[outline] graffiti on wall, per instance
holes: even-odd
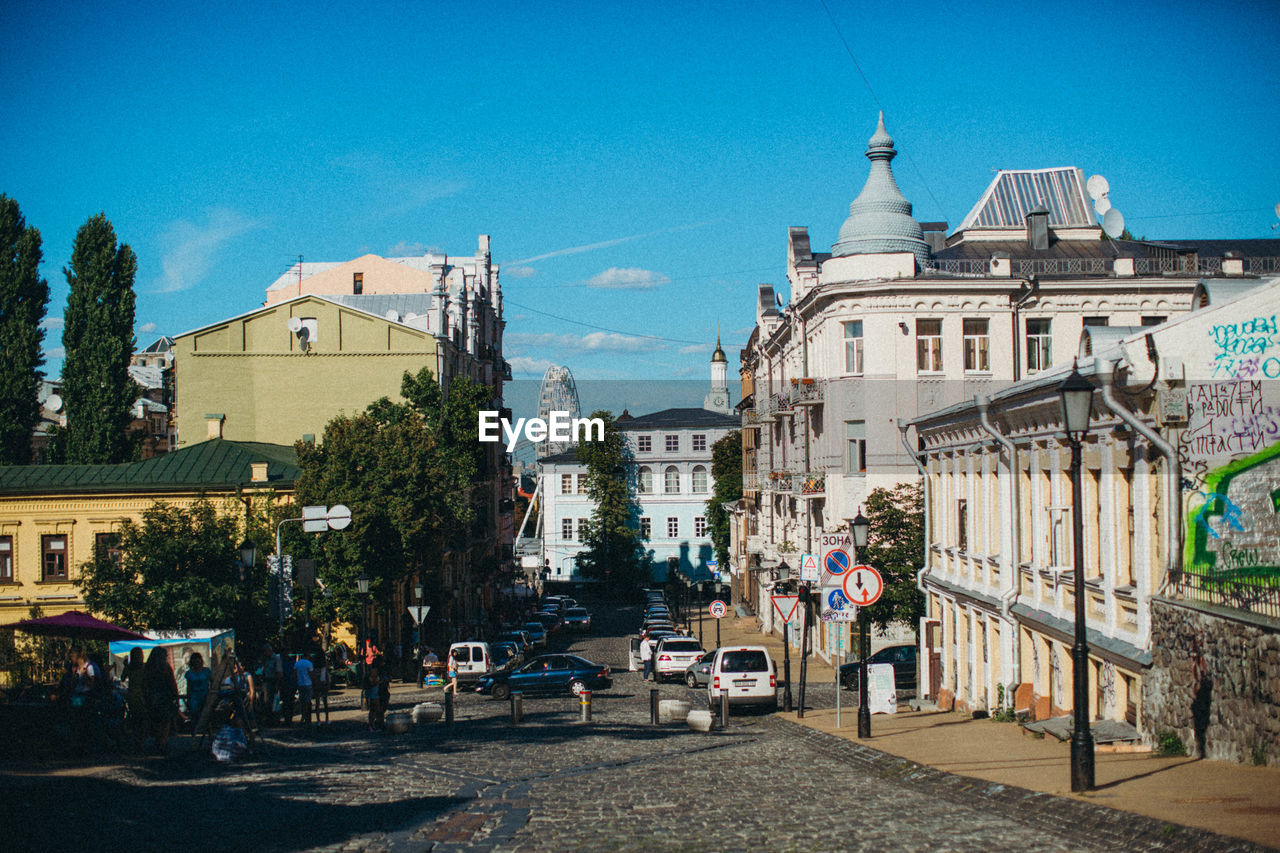
[[[1277,320],[1274,314],[1268,317],[1260,316],[1235,323],[1227,323],[1211,326],[1210,335],[1215,348],[1212,363],[1212,375],[1215,379],[1232,378],[1257,378],[1280,379],[1280,333],[1277,329]]]
[[[1215,583],[1239,583],[1272,586],[1280,584],[1280,441],[1256,453],[1211,471],[1206,477],[1204,487],[1191,495],[1187,517],[1185,565],[1187,571],[1196,573]]]

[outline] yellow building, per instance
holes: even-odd
[[[157,500],[183,507],[196,503],[203,495],[222,511],[244,513],[248,500],[290,500],[299,469],[292,447],[258,443],[212,440],[139,462],[113,465],[45,465],[0,467],[0,625],[24,619],[33,605],[39,605],[47,616],[86,607],[75,585],[81,565],[93,558],[96,548],[114,548],[122,521],[139,519]]]

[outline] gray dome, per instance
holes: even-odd
[[[881,112],[876,131],[869,141],[866,156],[871,162],[870,172],[859,196],[851,203],[849,216],[842,226],[832,252],[835,257],[863,254],[910,252],[915,255],[917,271],[925,265],[930,254],[920,225],[912,216],[912,205],[902,194],[893,176],[890,162],[896,155],[893,140],[886,131]]]

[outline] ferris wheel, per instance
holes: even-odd
[[[545,421],[549,420],[551,412],[566,412],[571,419],[579,418],[581,414],[576,387],[572,374],[568,367],[552,365],[546,370],[540,385],[538,404],[538,417]],[[567,441],[552,442],[549,437],[538,444],[538,457],[547,456],[563,452],[569,449],[571,443]]]

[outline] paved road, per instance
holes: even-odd
[[[8,814],[0,848],[8,850],[252,851],[675,850],[1070,850],[1254,850],[1250,845],[1094,806],[951,776],[767,716],[735,717],[727,732],[697,735],[682,725],[649,726],[648,685],[626,670],[626,631],[635,619],[633,612],[597,615],[597,634],[573,642],[573,650],[611,667],[617,676],[613,690],[595,695],[593,723],[579,724],[576,698],[526,699],[524,724],[511,726],[506,703],[466,694],[459,700],[456,724],[421,726],[409,735],[368,734],[356,721],[269,733],[267,747],[245,764],[219,765],[193,752],[141,761],[103,773],[55,778],[0,771],[0,793]],[[689,688],[673,683],[660,688],[665,697],[690,697]],[[401,704],[434,697],[405,693]]]

